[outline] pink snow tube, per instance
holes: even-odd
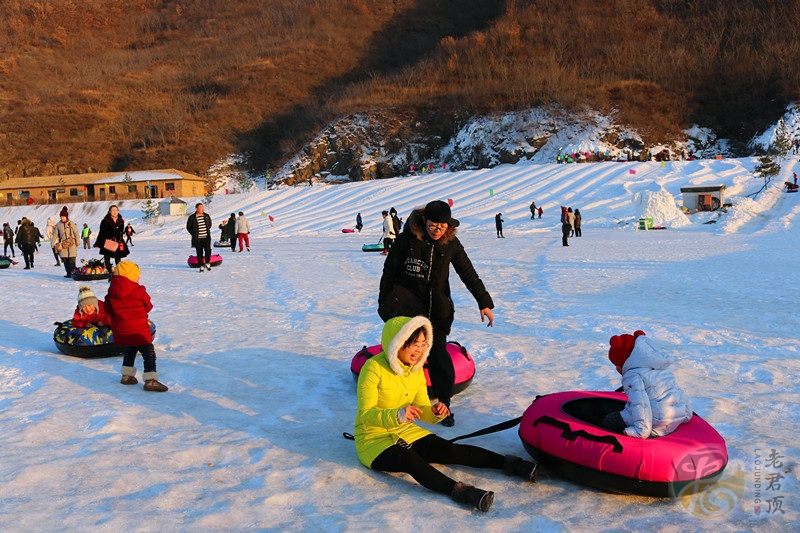
[[[467,388],[471,382],[475,374],[475,362],[465,348],[455,341],[448,341],[447,346],[447,350],[452,360],[455,372],[455,381],[453,391],[453,395],[461,392]],[[363,366],[368,359],[382,351],[381,345],[376,345],[368,347],[364,346],[360,351],[356,353],[351,362],[351,371],[355,380],[358,381],[358,376]],[[426,364],[423,369],[429,389],[431,385],[430,379]]]
[[[560,475],[575,482],[612,492],[657,497],[677,497],[685,487],[695,487],[716,482],[721,476],[728,460],[725,441],[716,430],[696,414],[674,432],[664,437],[641,439],[613,433],[599,426],[607,412],[623,410],[627,398],[626,394],[614,392],[568,391],[537,397],[524,413],[520,424],[519,435],[526,449],[532,457]]]
[[[222,256],[216,254],[212,254],[210,258],[210,263],[212,267],[217,266],[221,264],[223,260]],[[196,256],[193,255],[188,258],[188,265],[192,268],[199,268],[198,261]]]

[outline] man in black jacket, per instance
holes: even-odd
[[[28,218],[23,218],[17,234],[17,243],[23,254],[25,265],[24,269],[30,269],[34,268],[34,253],[36,244],[40,237],[39,231]]]
[[[424,209],[415,209],[409,216],[403,231],[396,239],[385,261],[380,286],[378,312],[384,321],[399,315],[409,316],[424,315],[431,320],[433,327],[433,344],[428,360],[428,369],[435,398],[449,407],[455,378],[455,373],[447,348],[447,339],[454,317],[454,306],[451,298],[449,281],[450,263],[478,304],[482,322],[488,318],[488,326],[493,326],[492,299],[474,268],[456,234],[459,221],[453,218],[448,204],[441,201],[432,201]],[[441,422],[450,428],[455,423],[452,413]]]
[[[199,202],[196,206],[196,212],[188,217],[186,228],[192,237],[192,245],[195,246],[198,265],[202,274],[204,269],[211,270],[211,233],[212,223],[210,215],[204,212],[204,205]]]

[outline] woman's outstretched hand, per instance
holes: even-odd
[[[480,310],[481,320],[483,322],[484,322],[484,318],[488,318],[488,322],[487,327],[492,327],[494,318],[492,310],[489,308],[484,308]]]

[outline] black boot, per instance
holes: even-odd
[[[447,427],[452,427],[455,425],[454,416],[453,412],[451,410],[447,417],[441,420],[442,426]],[[450,408],[450,400],[445,401],[441,401],[448,407],[448,411]]]
[[[514,476],[523,478],[533,483],[537,482],[538,476],[538,465],[534,463],[522,459],[522,458],[510,455],[506,455],[504,460],[503,471],[504,474],[510,476]]]
[[[494,495],[493,491],[486,491],[461,482],[457,482],[452,490],[451,497],[455,502],[464,503],[471,505],[482,512],[487,512],[493,503]]]

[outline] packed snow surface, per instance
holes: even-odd
[[[800,164],[791,157],[768,188],[752,174],[755,158],[656,163],[528,164],[341,185],[283,188],[215,197],[207,209],[216,226],[231,213],[244,212],[252,224],[251,253],[216,248],[224,263],[205,274],[186,266],[191,250],[184,217],[161,217],[153,226],[143,223],[142,202],[121,202],[121,215],[137,229],[130,258],[142,267],[142,281],[153,299],[158,371],[169,392],[161,394],[119,384],[121,358],[83,359],[61,355],[53,345],[53,323],[72,317],[79,283],[64,278],[45,243],[31,271],[19,265],[0,271],[0,305],[0,531],[451,531],[520,532],[649,531],[683,532],[798,531],[799,373],[800,231],[793,226],[800,211],[800,195],[781,191]],[[614,390],[621,380],[607,359],[609,336],[641,329],[674,360],[673,371],[696,411],[726,438],[730,460],[719,489],[700,506],[697,499],[662,500],[605,493],[570,482],[543,468],[537,485],[506,477],[501,472],[442,466],[447,475],[496,492],[493,509],[483,515],[420,487],[407,476],[376,473],[363,467],[343,432],[352,431],[356,400],[349,362],[361,346],[378,344],[382,324],[375,310],[383,256],[361,252],[361,244],[379,241],[382,210],[395,207],[402,217],[433,199],[452,200],[461,240],[496,303],[494,328],[481,323],[476,304],[454,273],[450,273],[457,318],[450,338],[464,344],[476,360],[477,374],[471,386],[453,399],[456,427],[431,429],[449,439],[520,415],[537,395],[566,390]],[[681,209],[681,186],[726,185],[727,212],[684,214]],[[25,215],[42,229],[62,206],[0,207],[0,219],[13,225]],[[515,429],[465,441],[506,454],[526,455]],[[562,248],[558,214],[561,205],[581,210],[583,235]],[[96,231],[109,203],[69,203],[71,219]],[[661,231],[638,231],[638,217],[652,217]],[[360,211],[366,225],[361,233],[344,233]],[[504,239],[495,238],[494,216],[500,211],[505,221]],[[542,219],[530,220],[530,201],[545,208]],[[103,299],[108,283],[95,280],[90,287]],[[98,257],[97,251],[80,250],[79,259]]]

